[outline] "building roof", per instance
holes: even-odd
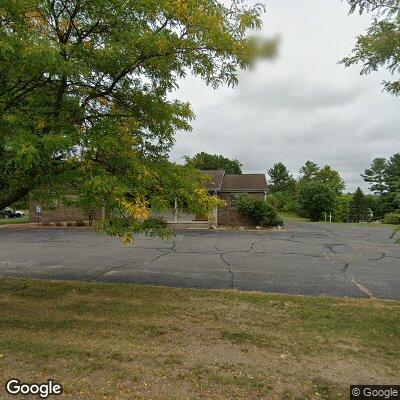
[[[203,170],[202,172],[206,175],[210,177],[211,177],[211,181],[207,181],[206,183],[206,187],[208,191],[222,190],[221,189],[221,188],[225,174],[225,170]]]
[[[267,183],[265,174],[240,174],[242,175],[225,174],[222,185],[221,190],[226,192],[233,191],[240,191],[247,192],[247,191],[264,192],[267,188]]]
[[[228,192],[232,191],[247,192],[264,192],[267,188],[267,182],[264,174],[225,174],[225,171],[221,170],[203,170],[202,172],[212,178],[211,181],[206,182],[206,187],[208,191],[221,191]]]

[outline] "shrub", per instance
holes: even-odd
[[[270,204],[278,211],[293,213],[297,214],[300,207],[298,203],[293,195],[287,192],[276,192],[267,196],[267,202]]]
[[[400,212],[392,212],[394,213],[389,213],[385,215],[384,219],[384,223],[387,224],[389,224],[400,225]]]
[[[274,207],[265,201],[253,198],[247,195],[243,195],[237,203],[237,208],[240,213],[248,217],[254,225],[265,227],[283,226],[283,222],[277,213]]]
[[[82,227],[85,226],[85,222],[81,219],[78,219],[76,222],[76,226],[78,227]]]
[[[303,211],[305,216],[306,216],[313,221],[318,221],[321,219],[324,212],[328,213],[333,212],[335,203],[336,196],[334,191],[330,187],[323,183],[318,181],[305,183],[300,189],[299,194],[299,202]]]

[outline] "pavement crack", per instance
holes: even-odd
[[[324,247],[328,249],[328,250],[334,254],[341,254],[338,251],[334,250],[334,247],[340,246],[344,246],[346,244],[340,243],[335,243],[333,244],[328,243],[324,244]]]
[[[343,274],[355,285],[357,286],[359,290],[370,298],[374,298],[374,296],[370,290],[356,281],[348,272],[348,269],[350,265],[351,264],[347,262],[343,268],[342,269]]]
[[[224,264],[225,264],[230,277],[229,284],[229,289],[233,289],[234,288],[234,284],[235,276],[232,270],[231,269],[231,264],[225,259],[224,254],[220,249],[215,246],[213,247],[217,250],[220,257]]]
[[[381,255],[377,258],[372,258],[368,260],[370,261],[379,261],[385,258],[386,257],[386,253],[382,253],[384,252],[380,253]]]

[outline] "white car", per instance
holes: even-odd
[[[24,212],[20,210],[15,210],[9,207],[6,207],[6,208],[0,211],[0,218],[19,218],[23,216],[25,216],[25,212]]]

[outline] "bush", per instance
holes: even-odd
[[[237,203],[237,208],[239,212],[243,215],[247,216],[255,225],[265,227],[283,226],[283,222],[277,213],[274,207],[267,202],[262,200],[256,199],[247,195],[243,195]]]
[[[325,184],[321,182],[316,181],[306,183],[300,188],[299,197],[299,202],[304,213],[304,215],[313,221],[318,221],[321,219],[324,212],[328,213],[333,212],[335,204],[336,194],[330,187]]]
[[[394,213],[389,213],[385,215],[384,219],[384,223],[387,224],[389,224],[400,225],[400,212],[392,212]]]
[[[82,227],[85,226],[85,222],[81,219],[78,219],[76,222],[76,226],[78,227]]]

